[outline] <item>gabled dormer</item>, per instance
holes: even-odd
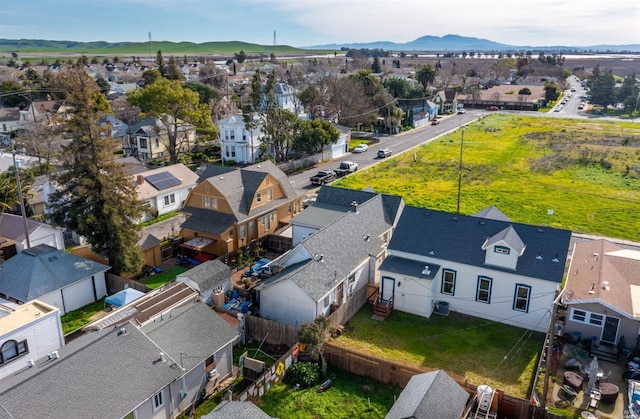
[[[485,264],[516,270],[518,260],[524,253],[526,246],[521,239],[514,228],[511,225],[489,238],[483,243],[482,248],[485,252]]]

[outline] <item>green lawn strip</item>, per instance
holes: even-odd
[[[179,265],[175,265],[170,268],[160,273],[151,276],[141,281],[143,284],[152,289],[155,289],[173,280],[175,280],[176,276],[188,270],[188,268]]]
[[[453,313],[449,316],[433,316],[429,319],[396,311],[382,322],[371,320],[370,306],[366,305],[347,324],[346,333],[334,341],[339,345],[396,362],[403,362],[410,365],[442,369],[466,378],[475,385],[486,384],[504,391],[510,395],[526,398],[532,375],[543,338],[542,334],[482,319],[459,315]]]
[[[385,416],[393,404],[394,396],[398,396],[402,390],[398,387],[385,384],[338,369],[329,367],[328,376],[333,378],[333,387],[322,393],[316,393],[320,383],[311,388],[296,390],[282,383],[273,386],[269,392],[265,394],[258,403],[259,407],[272,417],[284,418],[380,418]]]
[[[472,214],[491,205],[495,205],[516,222],[545,225],[567,228],[573,231],[633,240],[633,232],[640,230],[640,221],[629,209],[640,200],[640,177],[635,172],[626,173],[626,168],[637,164],[640,154],[640,127],[627,122],[568,120],[550,118],[495,115],[472,124],[465,130],[460,211],[464,214]],[[370,186],[377,192],[403,196],[408,205],[446,211],[455,211],[457,207],[457,189],[461,134],[458,130],[413,151],[404,154],[337,181],[333,186],[360,189]]]
[[[104,309],[104,301],[106,297],[103,297],[102,299],[79,309],[69,312],[61,316],[61,320],[63,331],[63,336],[82,327],[89,323],[92,316],[93,316],[98,312]]]

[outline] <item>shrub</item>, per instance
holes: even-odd
[[[291,366],[288,370],[286,374],[285,380],[288,384],[295,385],[297,384],[305,388],[309,388],[318,382],[320,377],[318,364],[309,362],[300,362]]]

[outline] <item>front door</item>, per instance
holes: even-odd
[[[616,344],[616,341],[619,323],[619,318],[612,317],[606,316],[601,338],[601,342],[608,343],[614,345]]]
[[[341,305],[343,301],[344,297],[344,282],[341,282],[338,286],[336,292],[336,300],[335,304],[337,305]]]
[[[383,275],[382,280],[382,297],[381,297],[383,301],[388,301],[394,296],[395,286],[395,278],[385,277]]]

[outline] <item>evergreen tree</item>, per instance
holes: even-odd
[[[109,105],[96,84],[81,67],[77,66],[60,75],[58,80],[67,92],[65,102],[74,109],[67,123],[73,141],[63,149],[64,170],[52,177],[59,189],[50,196],[51,219],[54,224],[68,228],[85,237],[95,251],[106,255],[114,271],[118,273],[138,273],[144,264],[142,254],[137,244],[139,236],[135,221],[142,215],[142,203],[138,200],[136,187],[124,170],[122,165],[115,162],[113,152],[117,144],[114,139],[101,136],[99,120],[110,112]]]
[[[380,63],[378,56],[375,56],[371,67],[371,71],[374,73],[379,73],[381,72],[381,68]]]

